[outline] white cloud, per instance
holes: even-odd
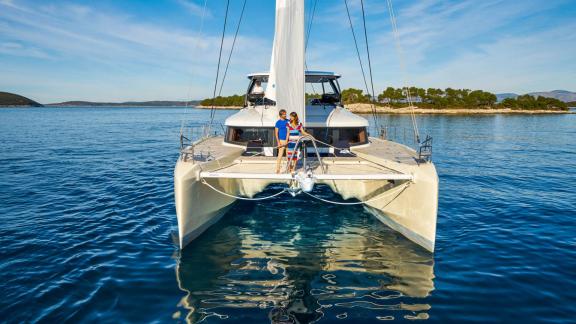
[[[37,48],[33,47],[26,46],[20,43],[16,42],[0,42],[0,53],[14,56],[27,57],[39,58],[46,59],[50,59],[51,57],[49,54]]]
[[[189,86],[190,82],[184,80],[192,78],[193,98],[202,98],[208,96],[210,92],[208,84],[213,82],[218,51],[220,44],[220,37],[210,35],[199,38],[196,31],[142,22],[122,13],[102,12],[84,6],[60,4],[35,8],[23,7],[0,10],[0,41],[9,44],[0,48],[0,53],[17,56],[28,56],[40,59],[49,57],[47,53],[63,67],[61,71],[45,66],[47,75],[54,77],[51,84],[66,83],[60,79],[77,71],[70,72],[70,66],[81,66],[84,82],[88,83],[90,79],[107,79],[100,88],[114,88],[121,84],[126,88],[126,75],[132,75],[149,79],[150,83],[144,88],[137,88],[145,84],[133,77],[131,85],[140,92],[156,93],[155,89],[161,88],[167,91],[165,98],[169,96],[181,98],[185,97],[188,91],[179,94],[172,90]],[[267,65],[270,50],[269,41],[256,37],[239,35],[237,42],[225,90],[232,92],[238,92],[244,90],[246,79],[231,76],[233,71],[243,75]],[[223,55],[225,59],[232,42],[231,37],[226,37]],[[8,63],[0,61],[0,73],[8,77],[8,72],[4,71]],[[166,86],[153,86],[157,79],[163,79]],[[77,92],[73,95],[92,96],[96,92],[92,91],[85,94]],[[106,76],[98,72],[107,70],[112,73]],[[21,44],[21,48],[15,48],[13,44]],[[89,15],[91,19],[86,19],[84,15]],[[56,94],[53,90],[49,95]]]
[[[547,17],[547,10],[553,10],[566,1],[514,1],[492,0],[483,1],[467,0],[456,2],[443,0],[415,1],[396,10],[401,44],[407,68],[408,82],[418,86],[477,88],[501,92],[515,91],[524,92],[539,90],[553,83],[555,88],[574,89],[576,80],[567,76],[576,74],[576,67],[573,59],[576,55],[576,42],[568,35],[574,35],[575,25],[560,21],[550,27],[530,26],[535,16]],[[341,73],[352,73],[342,83],[364,88],[348,23],[345,7],[341,5],[328,9],[327,14],[320,14],[322,24],[329,24],[337,31],[341,41],[324,51],[318,49],[317,42],[313,42],[308,55],[311,65],[317,66],[323,64],[331,66]],[[379,6],[366,11],[369,20],[368,29],[376,92],[389,85],[402,86],[402,77],[387,10]],[[349,0],[361,53],[366,64],[361,14],[358,2]]]
[[[16,7],[14,0],[0,0],[0,5],[8,6],[12,7]]]
[[[209,9],[208,11],[204,2],[208,0],[203,0],[201,5],[197,4],[190,0],[177,0],[178,4],[179,4],[183,7],[190,13],[196,16],[202,17],[200,16],[204,15],[206,17],[210,17],[211,15]]]
[[[464,85],[469,88],[476,88],[499,92],[509,92],[525,93],[537,90],[545,91],[556,89],[576,90],[576,63],[573,59],[576,49],[576,34],[567,31],[576,30],[576,24],[572,24],[551,30],[524,36],[513,36],[503,37],[492,43],[480,46],[480,51],[470,52],[450,61],[431,68],[420,75],[422,83],[430,86],[437,84],[442,87]]]
[[[211,95],[220,40],[218,32],[205,28],[204,37],[198,37],[197,31],[138,19],[129,13],[103,11],[84,5],[61,3],[40,5],[18,1],[0,0],[0,55],[30,59],[13,67],[10,60],[0,60],[0,87],[11,90],[16,84],[38,92],[37,98],[43,102],[74,99],[101,100],[182,99],[192,90],[191,98],[203,98]],[[444,0],[417,1],[396,9],[411,84],[419,86],[476,88],[500,92],[526,92],[551,88],[576,89],[576,67],[573,59],[576,55],[574,32],[576,25],[563,22],[538,32],[528,26],[521,32],[508,26],[511,21],[528,19],[558,5],[560,0],[515,2],[498,0],[477,1],[467,0],[456,3]],[[343,86],[364,87],[343,2],[328,7],[319,2],[307,56],[309,69],[333,70],[343,75]],[[401,86],[401,77],[385,2],[368,1],[366,7],[376,92],[389,85]],[[240,33],[224,89],[225,94],[242,92],[245,87],[245,73],[268,69],[272,39],[259,37],[260,33],[248,35]],[[360,48],[364,52],[359,0],[349,0]],[[189,1],[179,0],[181,5],[192,4],[191,13],[198,13],[205,0]],[[232,40],[229,36],[225,41],[223,60],[227,58]],[[23,80],[19,77],[32,72],[37,78]],[[43,60],[49,60],[49,64],[40,64]]]

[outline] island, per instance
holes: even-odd
[[[47,104],[46,106],[55,107],[185,107],[196,106],[201,102],[193,100],[194,101],[139,101],[117,102],[102,102],[80,101],[68,101],[64,102]]]
[[[571,103],[567,103],[555,98],[541,95],[545,93],[531,93],[523,95],[518,95],[509,93],[500,95],[503,99],[499,102],[496,94],[480,90],[460,89],[448,88],[444,89],[432,88],[428,89],[413,87],[407,89],[388,87],[374,98],[367,94],[362,89],[350,88],[343,90],[341,100],[347,109],[356,113],[408,114],[413,112],[420,114],[497,114],[501,113],[518,114],[537,114],[570,113],[569,107]],[[244,96],[238,95],[234,95],[226,97],[220,96],[213,98],[203,99],[196,108],[241,109],[244,103]],[[306,93],[307,101],[314,98],[319,98],[321,95]],[[565,95],[566,91],[558,91]]]
[[[388,87],[379,94],[373,98],[360,89],[350,88],[343,90],[341,94],[341,100],[347,109],[355,113],[368,114],[374,112],[380,114],[408,114],[412,113],[421,114],[553,114],[576,113],[569,107],[576,107],[576,93],[563,90],[556,90],[548,92],[537,92],[520,95],[509,93],[495,94],[481,90],[459,89],[448,88],[444,89],[411,87],[407,89]],[[241,109],[244,105],[245,95],[220,96],[203,100],[175,101],[160,100],[154,101],[101,102],[81,101],[69,101],[44,105],[23,96],[6,92],[0,92],[0,107],[190,107],[204,109]],[[306,101],[313,99],[320,98],[320,94],[306,93]]]
[[[0,107],[43,107],[43,105],[35,101],[20,95],[15,94],[6,92],[0,92]]]

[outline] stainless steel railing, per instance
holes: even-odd
[[[432,159],[432,148],[433,138],[428,134],[423,141],[419,142],[414,133],[412,129],[407,127],[387,126],[381,126],[378,132],[378,137],[382,139],[391,141],[405,145],[413,148],[417,151],[420,161],[430,162]]]
[[[194,160],[195,161],[208,161],[213,158],[210,151],[195,151],[195,144],[210,137],[221,136],[225,134],[225,129],[223,124],[217,124],[213,123],[213,124],[185,126],[180,129],[179,142],[180,140],[180,159],[184,161]]]

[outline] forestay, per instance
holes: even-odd
[[[304,72],[305,68],[304,57],[305,53],[304,44],[304,0],[276,0],[276,12],[275,31],[270,68],[270,73],[267,88],[265,94],[266,98],[270,99],[275,101],[278,108],[297,113],[301,122],[305,123],[305,77]]]

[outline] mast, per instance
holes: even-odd
[[[305,113],[305,67],[304,58],[305,54],[304,35],[304,0],[276,0],[275,31],[269,74],[268,85],[265,93],[265,97],[274,101],[278,109],[284,109],[289,113],[293,111],[297,113],[301,122],[305,123],[306,118]]]

